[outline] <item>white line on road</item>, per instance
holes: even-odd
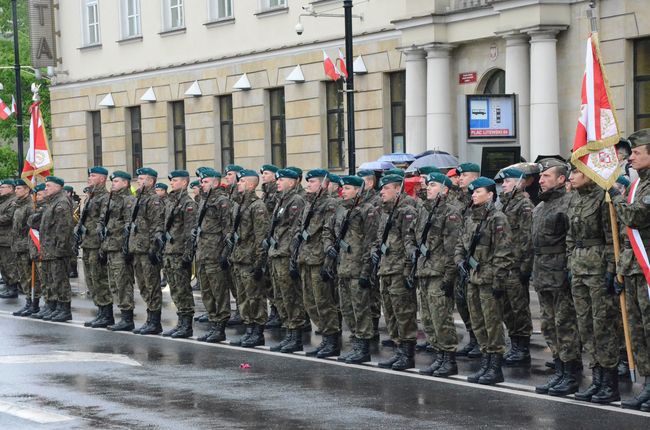
[[[69,421],[75,419],[71,417],[26,406],[18,405],[10,402],[0,401],[0,413],[3,413],[34,422],[41,424],[55,423]]]
[[[101,353],[97,353],[77,351],[55,351],[54,354],[11,355],[0,355],[0,364],[26,364],[49,363],[84,362],[108,362],[133,366],[141,366],[141,364],[125,355],[119,354]]]

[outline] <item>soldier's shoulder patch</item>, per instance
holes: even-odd
[[[161,201],[159,200],[154,200],[153,203],[156,207],[157,206],[161,205]]]
[[[461,218],[456,214],[451,214],[448,216],[448,220],[451,221],[457,221]]]
[[[288,208],[292,211],[294,211],[298,210],[298,206],[297,205],[293,205]]]
[[[224,208],[228,206],[228,203],[226,202],[222,202],[221,205],[222,208]]]
[[[191,205],[188,205],[186,209],[187,212],[192,212],[194,209],[195,208]]]
[[[409,213],[408,212],[405,216],[405,220],[410,221],[414,219],[416,217],[413,214]]]
[[[522,213],[527,214],[527,215],[532,214],[533,208],[528,206],[526,206],[522,208]]]
[[[502,224],[496,224],[495,229],[496,233],[502,233],[504,230],[504,225]]]

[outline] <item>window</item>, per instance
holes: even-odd
[[[164,30],[172,30],[181,29],[185,27],[184,4],[184,0],[163,0],[164,16]]]
[[[84,45],[89,46],[101,44],[100,35],[99,12],[98,0],[84,0],[84,8],[83,12],[84,26]]]
[[[484,88],[482,92],[484,94],[505,94],[505,71],[501,69],[496,69],[487,77]]]
[[[234,149],[233,126],[232,95],[219,96],[220,133],[221,145],[221,156],[222,170],[226,165],[234,163]]]
[[[129,38],[136,37],[141,35],[141,23],[140,4],[140,0],[121,0],[121,11],[122,33],[122,38]]]
[[[92,147],[93,165],[98,166],[103,165],[102,158],[102,144],[101,121],[101,115],[100,111],[90,111],[90,119],[91,123],[90,127],[92,132]]]
[[[135,173],[135,171],[143,166],[142,140],[141,119],[141,110],[139,106],[127,108],[130,130],[129,131],[131,147],[132,166],[132,172]]]
[[[209,0],[209,17],[211,21],[221,20],[228,19],[233,17],[233,0]]]
[[[396,72],[389,75],[390,95],[391,121],[391,148],[392,152],[405,152],[405,72]]]
[[[344,123],[344,112],[342,90],[342,80],[334,82],[326,82],[326,89],[327,119],[327,142],[328,164],[328,168],[343,168]]]
[[[286,134],[285,111],[285,105],[284,88],[275,89],[269,90],[271,130],[271,159],[273,164],[279,167],[286,167]]]
[[[273,9],[287,8],[287,0],[259,0],[260,6],[260,10],[263,11]]]
[[[634,82],[635,104],[634,119],[635,117],[635,130],[650,128],[650,38],[636,40],[634,44]]]
[[[173,145],[174,169],[186,169],[186,152],[185,129],[185,122],[184,101],[171,102],[173,130]]]

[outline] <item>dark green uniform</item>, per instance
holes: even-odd
[[[0,197],[0,272],[2,273],[3,279],[6,285],[11,288],[18,288],[19,281],[14,263],[14,257],[11,251],[11,246],[12,240],[11,235],[16,196],[12,193]]]
[[[23,294],[27,297],[31,297],[31,285],[32,275],[31,271],[32,263],[29,252],[29,243],[31,239],[29,236],[29,228],[27,225],[27,221],[34,211],[33,207],[34,203],[30,195],[28,195],[23,198],[15,200],[15,207],[12,224],[11,235],[12,240],[11,245],[11,252],[15,254],[15,267]],[[35,298],[40,298],[40,285],[36,285],[38,289],[35,293]]]
[[[381,311],[382,301],[379,287],[370,289],[372,318],[375,334],[378,339],[378,323],[381,316]],[[377,214],[377,218],[376,223],[378,223],[381,215],[380,209],[382,204],[379,195],[376,190],[372,189],[366,191],[363,200],[363,204],[369,204],[375,208],[375,214]]]
[[[274,213],[275,207],[279,199],[279,194],[277,190],[277,182],[262,183],[262,197],[261,199],[265,205],[269,216]],[[268,301],[269,301],[271,312],[269,316],[269,324],[273,324],[275,326],[279,326],[280,322],[278,313],[276,300],[274,294],[273,284],[268,274],[264,274],[263,281]]]

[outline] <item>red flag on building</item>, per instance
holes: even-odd
[[[345,78],[343,79],[348,79],[348,73],[346,65],[345,57],[339,48],[338,53],[337,65],[339,73],[339,74]]]
[[[577,168],[603,188],[608,189],[614,184],[619,175],[617,153],[615,146],[619,141],[619,128],[615,116],[615,112],[609,92],[607,80],[602,66],[597,33],[592,33],[587,40],[586,59],[586,67],[582,83],[581,106],[580,115],[574,141],[573,151],[571,161]]]
[[[40,102],[34,102],[30,108],[31,117],[29,131],[29,147],[21,176],[33,189],[35,176],[48,176],[53,165],[44,124],[40,109]]]
[[[11,116],[12,112],[11,108],[0,98],[0,119],[5,120],[9,118]]]
[[[334,64],[331,59],[323,49],[324,61],[324,68],[325,74],[335,81],[339,79],[340,75],[337,70],[336,66]]]
[[[16,101],[14,95],[12,95],[11,113],[15,115],[17,110],[17,106]]]

